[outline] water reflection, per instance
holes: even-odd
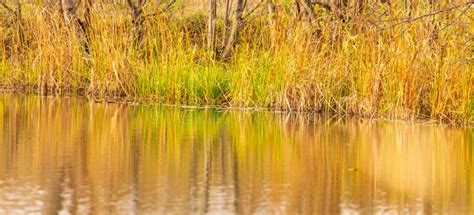
[[[448,213],[474,213],[473,154],[474,131],[470,128],[459,129],[406,123],[360,122],[351,120],[330,122],[317,118],[282,114],[181,110],[148,106],[126,106],[115,104],[95,104],[82,99],[0,95],[0,214],[9,213],[40,212],[50,214],[62,211],[81,214],[174,212],[179,213],[224,213],[229,212],[252,213],[317,213],[321,214],[394,212],[399,213],[435,212]]]

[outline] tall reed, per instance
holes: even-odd
[[[8,25],[8,17],[5,13],[0,20],[0,85],[6,88],[30,90],[42,93],[62,94],[67,93],[113,98],[119,97],[151,99],[162,103],[188,105],[220,105],[228,107],[256,107],[282,110],[321,111],[360,116],[410,119],[427,118],[449,122],[470,123],[474,122],[474,82],[472,5],[463,0],[454,0],[451,4],[463,7],[403,23],[399,18],[409,16],[402,1],[389,4],[377,3],[359,14],[350,9],[350,18],[342,18],[335,13],[319,8],[314,9],[315,18],[309,25],[292,17],[290,1],[277,1],[275,24],[269,25],[269,16],[261,10],[246,16],[237,46],[228,60],[216,58],[216,54],[206,50],[207,13],[196,6],[187,6],[183,2],[166,13],[157,13],[146,17],[144,24],[147,31],[140,49],[134,43],[133,29],[130,11],[125,4],[95,3],[92,8],[91,16],[89,53],[84,50],[84,39],[75,28],[65,23],[60,13],[53,9],[46,9],[38,3],[24,4],[22,24],[24,39],[18,40],[13,26]],[[441,2],[435,9],[424,1],[415,1],[415,5],[411,8],[410,17],[415,18],[451,6]],[[217,40],[224,29],[224,20],[220,16],[217,21]],[[152,13],[156,10],[152,3],[145,5],[144,11]]]

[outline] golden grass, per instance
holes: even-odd
[[[148,98],[164,103],[194,105],[220,105],[230,107],[261,107],[281,110],[324,111],[358,116],[412,119],[425,118],[449,122],[469,124],[474,121],[474,110],[473,39],[472,9],[465,6],[453,11],[442,13],[384,30],[380,30],[399,21],[384,21],[408,16],[406,11],[401,4],[375,4],[363,14],[353,14],[352,19],[345,22],[333,15],[319,9],[315,12],[317,19],[308,30],[301,22],[293,22],[288,2],[280,2],[274,32],[268,22],[269,17],[258,12],[247,18],[238,44],[231,60],[225,62],[216,60],[205,50],[206,36],[206,14],[201,10],[183,10],[183,3],[166,14],[148,17],[146,21],[147,32],[142,50],[134,48],[130,12],[125,5],[95,4],[92,10],[90,56],[84,52],[82,39],[76,30],[65,24],[57,12],[49,11],[38,5],[25,5],[23,24],[25,43],[18,49],[13,49],[18,40],[13,28],[3,24],[0,28],[0,85],[6,88],[25,89],[46,93],[73,93],[109,97]],[[411,14],[415,17],[451,6],[442,3],[434,9],[419,1]],[[466,4],[466,0],[458,0],[450,3],[454,5]],[[151,3],[144,10],[151,13],[154,9]],[[219,19],[218,32],[222,31],[223,22]]]

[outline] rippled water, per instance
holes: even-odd
[[[100,104],[73,98],[43,98],[32,96],[17,96],[0,94],[0,214],[35,212],[50,214],[61,212],[104,214],[102,213],[219,213],[289,213],[338,214],[391,212],[398,213],[474,213],[474,187],[473,156],[474,132],[472,128],[449,128],[440,126],[395,122],[360,122],[352,120],[329,120],[311,116],[282,114],[180,109],[151,106],[128,106],[116,104]]]

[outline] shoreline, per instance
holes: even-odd
[[[344,114],[328,111],[296,110],[289,110],[272,108],[256,107],[243,107],[220,105],[193,105],[181,104],[161,103],[153,98],[139,97],[132,98],[124,96],[120,97],[116,96],[98,96],[83,94],[71,93],[71,92],[51,94],[53,93],[39,93],[32,90],[21,90],[9,88],[4,88],[0,87],[0,94],[10,94],[14,96],[35,96],[49,98],[57,98],[61,99],[74,98],[84,99],[89,102],[105,104],[113,104],[131,106],[155,106],[159,107],[172,108],[202,110],[238,111],[245,112],[264,112],[276,114],[299,114],[315,116],[320,116],[331,119],[335,118],[340,119],[350,119],[368,121],[376,121],[410,123],[430,125],[435,125],[452,127],[467,128],[474,127],[474,122],[463,122],[447,119],[442,120],[418,116],[410,117],[400,117],[374,116],[370,117],[356,114]]]

